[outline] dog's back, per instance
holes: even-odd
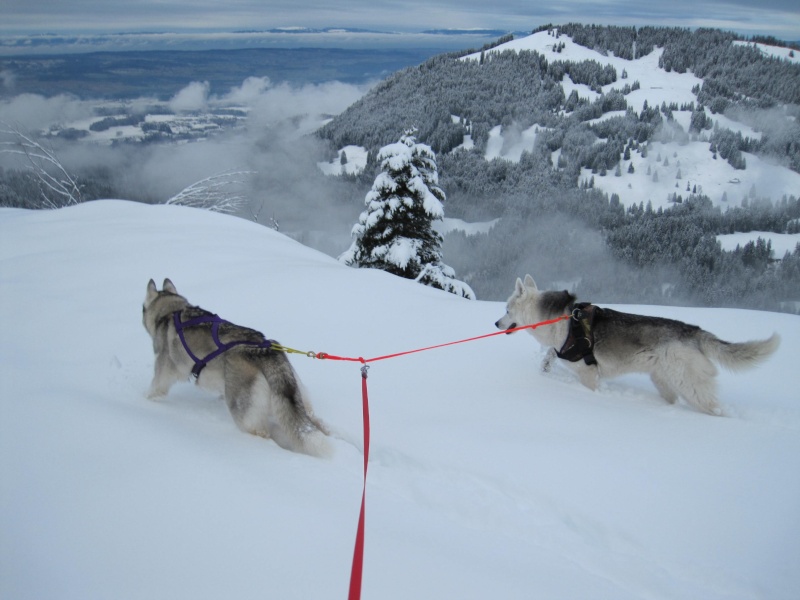
[[[602,376],[613,376],[628,372],[647,372],[661,396],[671,403],[682,397],[698,409],[709,414],[723,414],[717,402],[715,377],[717,372],[714,362],[731,370],[740,370],[755,366],[770,356],[780,344],[777,334],[765,340],[734,343],[724,341],[697,326],[675,320],[620,312],[603,308],[595,319],[595,355]]]
[[[645,351],[673,343],[697,347],[707,358],[732,371],[737,371],[757,366],[776,351],[780,343],[780,337],[775,333],[768,339],[742,342],[728,342],[721,339],[697,326],[671,319],[627,313],[604,308],[597,312],[594,324],[597,352],[616,351],[615,345],[624,346],[627,354]]]

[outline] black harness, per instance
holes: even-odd
[[[238,345],[249,345],[261,348],[270,349],[274,341],[266,339],[262,342],[250,341],[236,341],[223,344],[219,338],[219,325],[231,323],[210,312],[205,312],[199,316],[190,319],[186,321],[181,320],[181,310],[173,312],[173,321],[180,340],[185,350],[195,363],[191,374],[196,380],[201,372],[210,361],[226,351]],[[201,359],[192,352],[185,338],[184,329],[190,327],[201,325],[211,323],[211,332],[212,338],[217,347],[216,349]]]
[[[596,316],[603,310],[587,302],[575,304],[571,312],[571,317],[569,322],[568,336],[561,349],[555,353],[560,358],[574,363],[582,359],[588,365],[597,364],[594,354],[594,332],[593,327]]]

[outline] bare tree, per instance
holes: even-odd
[[[227,171],[201,180],[191,184],[166,201],[167,205],[179,205],[205,209],[216,212],[231,213],[237,211],[247,200],[246,196],[235,190],[241,187],[243,176],[254,173],[253,171]]]
[[[39,204],[33,203],[40,208],[53,209],[77,204],[83,201],[80,186],[76,176],[69,173],[57,156],[52,146],[46,146],[18,128],[10,126],[5,123],[1,123],[0,134],[11,139],[0,141],[0,153],[24,156],[28,167],[35,176],[40,187],[40,197]]]

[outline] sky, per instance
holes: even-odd
[[[800,6],[796,0],[673,0],[669,2],[648,2],[640,0],[564,0],[553,4],[519,0],[489,3],[484,0],[441,0],[434,2],[419,0],[343,0],[322,2],[318,0],[229,0],[223,3],[213,0],[76,0],[69,2],[54,0],[3,0],[1,35],[48,33],[98,33],[156,31],[231,31],[291,27],[342,27],[414,32],[435,28],[484,28],[514,31],[526,31],[543,24],[573,22],[621,25],[644,25],[721,28],[749,35],[772,35],[783,40],[800,41]]]

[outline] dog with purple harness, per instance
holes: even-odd
[[[192,378],[201,387],[222,395],[237,426],[243,431],[273,440],[283,448],[316,456],[330,455],[327,429],[315,416],[297,375],[281,347],[258,331],[231,323],[210,312],[191,304],[180,294],[169,279],[165,279],[160,292],[152,279],[148,284],[143,309],[143,325],[152,338],[155,355],[155,368],[148,398],[165,397],[174,383]]]

